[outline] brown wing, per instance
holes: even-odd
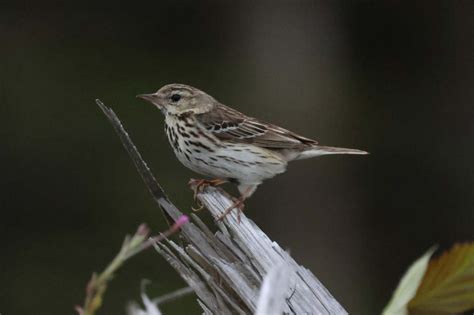
[[[247,143],[256,145],[261,147],[275,149],[303,149],[309,146],[317,144],[317,141],[300,136],[290,131],[280,127],[260,121],[254,118],[245,115],[231,108],[218,103],[214,109],[206,113],[196,115],[197,120],[210,132],[211,132],[218,138],[222,140],[238,143]]]

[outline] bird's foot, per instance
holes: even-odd
[[[210,180],[204,179],[190,179],[188,183],[189,187],[190,186],[194,193],[194,198],[196,201],[197,195],[197,194],[203,191],[203,189],[209,186],[215,187],[223,184],[227,182],[227,180],[219,179],[214,179]]]
[[[189,179],[191,180],[187,183],[191,188],[193,191],[193,197],[198,206],[198,208],[196,208],[192,207],[192,210],[196,212],[201,211],[204,207],[205,206],[201,204],[197,198],[197,195],[201,192],[202,192],[204,188],[208,186],[212,186],[214,187],[225,183],[228,181],[221,179],[215,179],[211,180],[201,179]]]
[[[240,224],[241,218],[241,214],[243,211],[245,206],[244,202],[245,198],[242,196],[240,197],[235,199],[234,203],[229,207],[221,214],[219,216],[217,219],[217,221],[222,221],[233,209],[237,209],[237,219],[239,224]]]

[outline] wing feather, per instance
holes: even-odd
[[[270,149],[306,149],[310,146],[316,145],[318,141],[303,137],[286,129],[270,124],[268,124],[255,118],[247,116],[231,108],[221,104],[217,104],[215,108],[208,112],[196,115],[197,119],[202,126],[221,140],[237,143],[247,143]]]

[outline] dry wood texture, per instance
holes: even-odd
[[[213,232],[193,213],[191,222],[182,227],[181,236],[182,242],[177,243],[171,240],[155,245],[156,249],[194,290],[204,314],[257,314],[261,315],[286,314],[348,314],[311,272],[295,262],[293,258],[276,243],[269,239],[265,233],[243,213],[239,224],[235,210],[221,222],[217,222],[217,232]],[[98,104],[113,125],[154,199],[158,204],[169,222],[175,220],[182,214],[170,201],[142,158],[114,112],[97,99]],[[198,194],[199,199],[216,219],[232,203],[231,199],[222,189],[208,187]]]

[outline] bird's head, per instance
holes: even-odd
[[[148,101],[156,106],[166,115],[179,115],[190,112],[196,114],[205,113],[212,109],[216,101],[214,98],[202,91],[196,88],[182,84],[169,84],[160,88],[157,92],[150,94],[143,94],[137,95],[137,97]]]

